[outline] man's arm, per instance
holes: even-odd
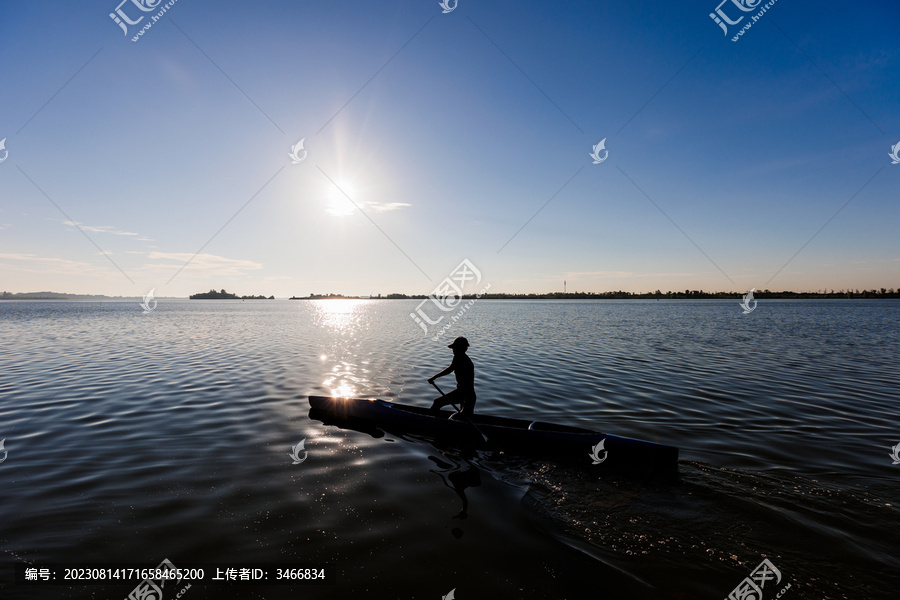
[[[432,377],[428,379],[428,383],[433,383],[435,379],[445,376],[453,372],[455,368],[455,360],[451,365],[446,368],[439,373]]]

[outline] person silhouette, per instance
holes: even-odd
[[[476,397],[474,386],[474,366],[471,360],[466,354],[469,344],[465,337],[458,337],[447,347],[452,349],[454,357],[450,365],[439,373],[428,379],[428,384],[434,384],[434,380],[449,374],[455,372],[457,383],[457,388],[434,400],[431,410],[436,411],[449,404],[458,403],[460,407],[459,412],[468,417],[473,414]]]

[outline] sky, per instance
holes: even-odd
[[[462,290],[471,294],[489,284],[491,292],[710,290],[732,291],[900,288],[900,168],[889,155],[900,140],[900,4],[777,0],[766,9],[760,0],[729,1],[453,2],[270,1],[262,3],[185,0],[157,0],[44,1],[0,4],[0,264],[0,290],[126,296],[182,297],[212,288],[250,295],[431,293],[467,259],[480,275]],[[709,15],[717,10],[735,24],[722,29]]]

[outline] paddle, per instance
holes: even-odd
[[[481,436],[486,444],[490,442],[489,441],[486,435],[466,416],[464,415],[456,404],[451,402],[451,406],[456,409],[458,414],[478,432]],[[438,390],[442,397],[445,395],[435,382],[431,381],[432,385]]]

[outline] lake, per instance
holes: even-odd
[[[55,586],[13,585],[11,565],[76,562],[233,563],[322,564],[334,570],[334,585],[192,586],[183,598],[441,599],[454,590],[456,600],[499,598],[724,599],[766,559],[778,570],[758,579],[768,600],[788,586],[782,598],[889,598],[900,588],[900,467],[889,456],[900,440],[900,300],[765,300],[749,315],[733,300],[478,301],[436,341],[409,318],[420,301],[378,300],[162,301],[147,314],[134,302],[0,302],[0,435],[8,455],[0,465],[0,598],[125,598],[134,585]],[[374,436],[309,419],[308,395],[374,397],[427,406],[437,394],[426,380],[451,362],[450,341],[467,335],[476,371],[477,412],[563,423],[676,446],[681,450],[678,478],[648,480],[601,474],[585,466],[483,451],[462,452],[413,436]],[[307,456],[299,465],[288,454],[302,439]],[[445,392],[455,386],[452,376],[437,381]]]

